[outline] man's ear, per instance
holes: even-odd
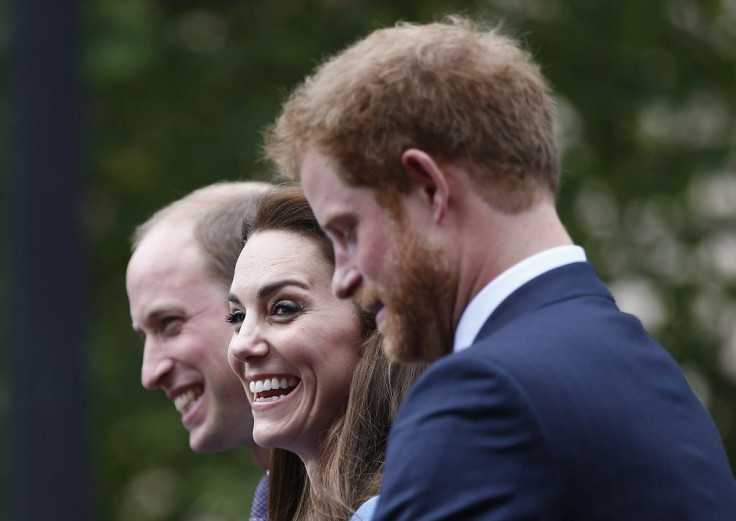
[[[402,166],[412,186],[412,190],[417,192],[422,202],[426,204],[436,222],[440,222],[444,217],[449,199],[449,185],[448,172],[429,154],[419,149],[411,148],[404,151],[402,155]]]

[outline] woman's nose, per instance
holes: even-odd
[[[268,345],[262,333],[261,328],[255,325],[244,322],[238,331],[233,333],[228,349],[228,354],[229,358],[245,362],[250,358],[259,357],[265,357],[268,353]]]

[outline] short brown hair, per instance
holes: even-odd
[[[333,160],[333,167],[347,184],[368,186],[389,193],[404,190],[408,185],[401,168],[401,155],[406,149],[414,147],[427,151],[437,159],[459,164],[466,168],[489,202],[510,212],[528,207],[540,188],[554,194],[557,190],[559,171],[554,133],[552,100],[539,69],[530,56],[512,39],[460,17],[450,17],[446,22],[423,25],[400,23],[394,27],[378,30],[324,63],[293,92],[276,122],[265,134],[266,153],[282,175],[298,180],[300,164],[307,149],[313,147]]]
[[[134,252],[151,229],[161,223],[176,221],[191,223],[196,244],[204,256],[208,273],[216,281],[229,288],[236,263],[242,247],[240,236],[243,220],[252,218],[258,208],[261,198],[270,185],[262,182],[239,181],[241,182],[220,182],[200,188],[156,211],[147,221],[136,227],[132,237],[132,252]]]

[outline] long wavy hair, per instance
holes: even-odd
[[[329,430],[322,439],[321,455],[318,475],[311,482],[300,458],[291,452],[281,449],[272,449],[270,465],[269,519],[280,521],[321,521],[327,519],[348,519],[360,505],[379,491],[384,463],[385,448],[391,425],[401,403],[412,384],[425,368],[425,364],[396,364],[389,361],[383,352],[381,335],[376,331],[373,316],[360,312],[364,340],[349,391],[349,398],[341,415],[337,417]],[[279,230],[301,234],[315,241],[319,246],[325,262],[334,267],[332,243],[320,228],[300,188],[289,184],[275,188],[266,194],[254,219],[244,223],[242,236],[243,242],[257,232]]]

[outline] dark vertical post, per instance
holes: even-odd
[[[73,0],[11,0],[9,7],[10,22],[9,115],[7,217],[9,346],[7,371],[10,388],[8,433],[7,519],[15,521],[36,521],[45,519],[77,521],[89,518],[87,436],[84,410],[83,319],[84,284],[78,212],[82,174],[81,107],[78,54],[80,32],[79,3]]]

